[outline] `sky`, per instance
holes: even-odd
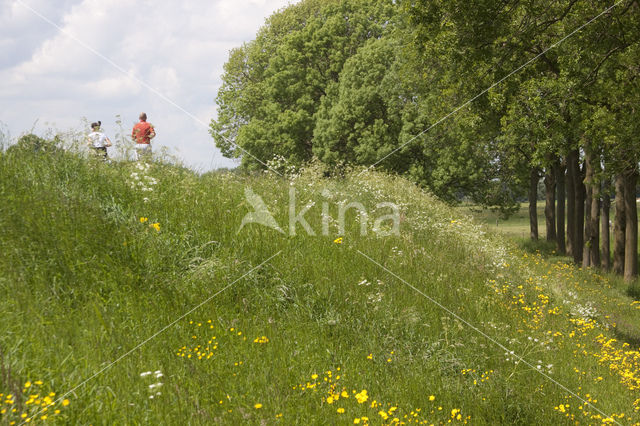
[[[120,116],[127,132],[138,120],[138,115],[144,111],[156,129],[157,137],[153,140],[154,149],[164,146],[183,160],[184,164],[198,171],[234,166],[237,162],[223,157],[214,145],[207,126],[216,115],[215,97],[221,85],[221,75],[230,50],[253,39],[267,17],[296,0],[138,0],[0,0],[0,130],[15,140],[22,134],[32,132],[43,135],[50,131],[84,130],[86,122],[101,121],[104,132],[113,140],[118,128],[115,117]]]

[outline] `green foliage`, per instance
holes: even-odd
[[[465,196],[484,205],[498,208],[507,214],[514,209],[518,191],[507,167],[494,167],[499,154],[493,147],[477,142],[486,136],[488,126],[496,126],[472,111],[465,111],[454,124],[449,123],[407,144],[456,106],[462,94],[451,91],[448,86],[457,76],[449,56],[434,57],[425,65],[407,46],[413,38],[402,17],[396,15],[397,7],[384,1],[330,3],[302,2],[273,15],[254,41],[233,51],[226,65],[223,86],[218,95],[219,114],[211,129],[217,144],[226,156],[242,156],[244,168],[262,167],[252,157],[265,161],[277,156],[295,166],[316,157],[328,164],[352,164],[371,165],[384,158],[378,167],[407,176],[449,201],[456,201]]]
[[[392,7],[379,1],[305,1],[287,8],[271,17],[260,31],[255,40],[233,51],[225,67],[223,85],[216,100],[219,108],[218,118],[211,123],[211,133],[218,147],[228,156],[242,157],[244,166],[250,168],[260,167],[250,155],[244,155],[244,150],[265,162],[275,155],[280,155],[296,165],[311,159],[315,116],[322,99],[331,84],[337,82],[345,62],[369,39],[381,37],[390,18]]]
[[[372,39],[346,61],[338,82],[329,85],[326,96],[322,98],[314,133],[313,153],[322,161],[334,165],[341,162],[356,164],[372,164],[392,151],[398,146],[398,139],[402,125],[402,116],[404,90],[399,85],[398,75],[393,68],[395,64],[397,47],[395,43],[388,38]],[[394,164],[400,165],[395,171],[402,171],[399,160],[395,159]],[[405,162],[404,170],[409,167]]]
[[[254,40],[231,53],[217,100],[220,115],[211,125],[212,135],[226,156],[242,157],[244,168],[263,168],[254,157],[266,162],[276,156],[297,167],[315,157],[328,164],[371,165],[409,178],[450,203],[466,199],[509,215],[516,210],[532,170],[541,173],[562,162],[569,152],[592,153],[606,165],[604,174],[627,173],[636,169],[640,155],[636,141],[639,130],[635,112],[640,96],[638,67],[640,36],[636,1],[623,1],[603,15],[605,5],[581,0],[514,2],[405,0],[397,2],[367,1],[322,2],[307,0],[274,14]]]
[[[31,134],[26,134],[20,137],[16,143],[8,148],[8,151],[20,151],[36,153],[51,153],[57,151],[60,141],[56,138],[52,140],[48,140],[39,136],[29,133]]]

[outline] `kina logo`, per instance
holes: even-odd
[[[246,214],[243,219],[240,227],[238,233],[243,229],[245,225],[252,224],[259,224],[275,230],[281,233],[285,233],[278,224],[273,216],[272,216],[263,200],[259,195],[255,194],[251,188],[247,187],[245,190],[245,197],[247,202],[253,207],[254,211]]]

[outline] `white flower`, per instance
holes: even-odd
[[[150,371],[146,371],[148,372],[144,372],[139,375],[142,377],[147,377],[145,376],[149,375],[153,373]]]

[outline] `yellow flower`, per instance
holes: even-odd
[[[337,411],[337,413],[341,414],[345,412],[345,409],[343,408],[338,408]]]
[[[259,409],[262,408],[262,404],[261,403],[257,403],[254,405],[255,409]]]
[[[433,401],[435,400],[435,396],[434,395],[430,395],[429,397],[429,401]]]
[[[334,243],[338,244],[342,244],[343,242],[343,237],[340,237],[336,239],[335,238]]]
[[[373,356],[371,352],[367,357],[367,359],[372,360],[373,358]]]
[[[29,388],[31,385],[31,383],[32,382],[28,381],[24,384],[24,388]]]
[[[368,399],[367,391],[366,390],[362,390],[361,392],[356,394],[355,396],[358,402],[359,403],[361,404],[367,401]]]
[[[316,374],[312,374],[311,378],[314,380],[316,380],[318,377],[318,375]]]
[[[144,223],[148,221],[148,218],[146,217],[140,217],[140,223]]]
[[[353,422],[355,424],[359,424],[360,422],[360,418],[355,418]]]
[[[65,406],[65,407],[69,405],[70,401],[67,399],[65,399],[62,401],[62,405]]]
[[[154,228],[158,233],[160,230],[160,224],[158,223],[152,223],[154,224],[150,224],[149,227]]]

